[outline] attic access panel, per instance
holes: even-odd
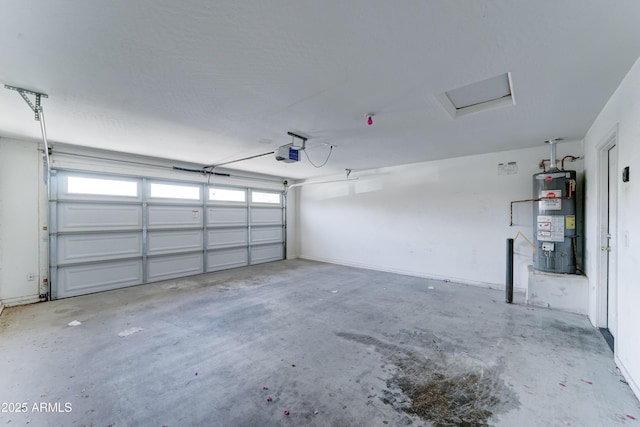
[[[437,96],[444,108],[455,118],[468,114],[505,106],[514,105],[511,75],[510,73],[505,73],[500,75],[447,91]]]

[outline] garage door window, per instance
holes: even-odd
[[[110,196],[125,196],[138,197],[138,185],[136,181],[117,180],[113,179],[90,178],[78,176],[69,176],[67,183],[67,193],[72,194],[103,195]]]
[[[179,199],[186,200],[200,200],[200,187],[154,183],[150,183],[150,197],[153,198]]]
[[[251,203],[257,203],[270,204],[279,205],[281,202],[281,193],[264,192],[254,191],[251,194]]]
[[[246,202],[246,191],[244,190],[224,188],[209,188],[209,201],[232,202]]]

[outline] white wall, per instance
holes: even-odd
[[[624,166],[630,166],[630,182],[623,183],[620,177],[616,180],[618,195],[618,230],[616,239],[617,258],[618,310],[616,344],[616,360],[636,394],[640,399],[640,308],[640,224],[640,187],[638,183],[640,176],[640,60],[637,61],[600,114],[585,137],[586,177],[589,187],[586,199],[587,238],[586,243],[587,273],[590,278],[589,316],[596,326],[606,326],[606,319],[601,310],[604,282],[599,279],[598,260],[600,255],[598,223],[598,193],[597,184],[600,177],[598,169],[598,147],[617,126],[618,132],[618,166],[621,171]],[[625,233],[628,237],[628,244],[625,240]]]
[[[300,254],[299,243],[298,223],[299,213],[298,192],[295,187],[286,193],[286,250],[285,259],[291,259],[298,258]]]
[[[326,184],[300,186],[299,216],[300,256],[305,258],[427,277],[442,278],[465,283],[505,288],[506,238],[513,237],[520,231],[531,240],[532,236],[532,203],[516,204],[514,211],[514,226],[509,226],[509,209],[511,200],[532,198],[532,174],[539,172],[538,165],[541,159],[549,158],[549,147],[541,142],[536,148],[472,156],[352,173],[350,177],[359,177],[357,181]],[[515,241],[515,288],[526,288],[527,267],[532,261],[532,247],[520,237]],[[558,143],[558,158],[567,155],[582,156],[582,142]],[[498,175],[498,163],[517,161],[518,174]],[[582,171],[582,161],[565,164],[566,169]]]
[[[0,301],[8,306],[39,301],[41,276],[39,272],[40,264],[39,255],[40,251],[39,242],[40,223],[39,222],[40,156],[37,143],[0,138]],[[34,274],[34,280],[28,281],[29,274]]]

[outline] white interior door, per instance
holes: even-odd
[[[607,256],[607,327],[610,333],[615,337],[617,332],[617,279],[616,275],[617,269],[616,262],[617,252],[617,181],[618,174],[617,159],[617,146],[613,145],[608,151],[608,192],[607,215],[607,235],[605,236]]]

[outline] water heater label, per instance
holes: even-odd
[[[543,211],[550,210],[562,210],[562,190],[541,190],[539,197],[544,199],[539,201],[539,210]]]
[[[537,241],[564,242],[565,220],[564,215],[539,215],[537,218]]]
[[[575,229],[576,227],[575,220],[575,216],[573,215],[568,215],[564,218],[566,218],[566,229]]]

